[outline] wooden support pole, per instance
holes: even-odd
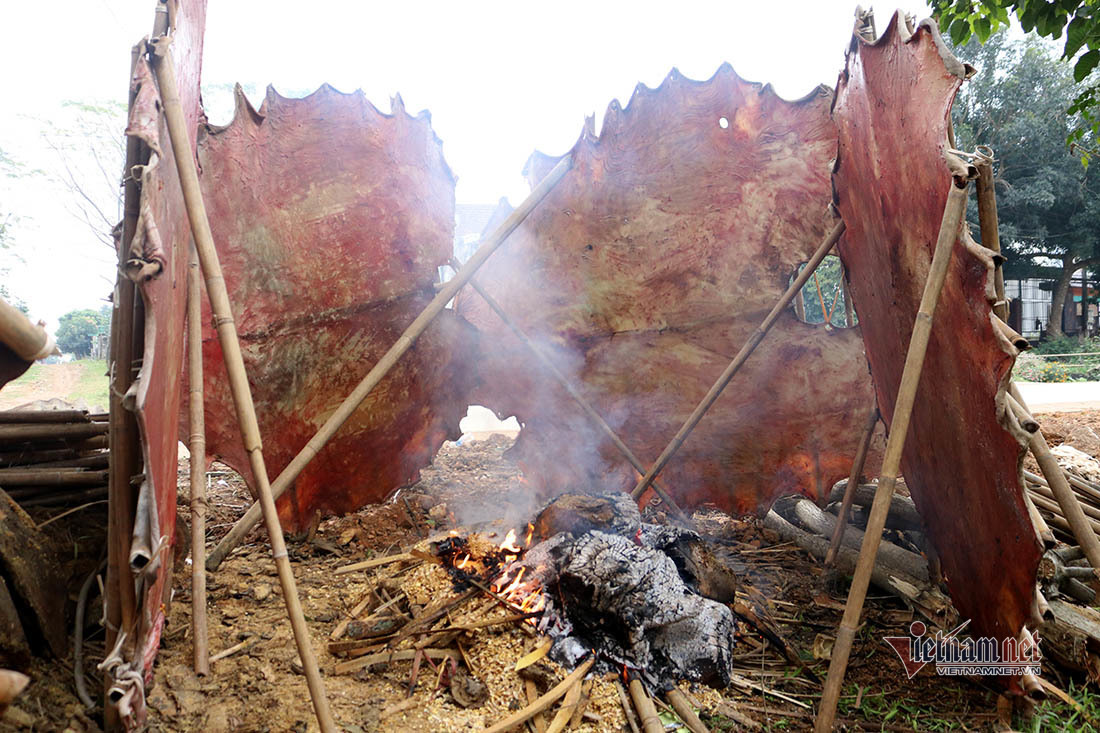
[[[828,733],[832,728],[849,657],[858,625],[900,468],[900,463],[931,332],[934,312],[945,281],[953,250],[957,241],[967,200],[968,181],[960,185],[953,180],[947,200],[930,268],[915,321],[890,424],[888,439],[877,489],[842,620],[838,630],[822,698],[815,722],[815,733]]]
[[[55,353],[59,353],[53,339],[42,326],[33,323],[19,310],[0,297],[0,342],[8,346],[14,354],[24,361],[31,362],[42,359]]]
[[[191,579],[192,585],[193,665],[196,674],[202,676],[209,674],[209,666],[205,556],[205,521],[207,509],[206,492],[206,446],[205,441],[202,346],[201,297],[200,268],[196,251],[192,248],[188,271],[187,337],[188,347],[190,486],[190,501],[192,568]]]
[[[844,231],[844,224],[841,220],[831,230],[798,275],[755,331],[717,380],[652,466],[639,481],[632,491],[632,496],[636,499],[642,494],[687,438],[758,345],[779,317],[813,274],[824,258],[831,250]]]
[[[529,349],[539,363],[562,387],[596,426],[600,428],[620,452],[641,476],[646,472],[645,467],[633,452],[587,400],[536,343],[529,338],[492,296],[485,291],[475,278],[471,278],[469,284],[485,301],[524,345]],[[690,519],[660,485],[655,480],[652,485],[661,498],[682,521],[690,523]]]
[[[1058,503],[1064,518],[1070,525],[1074,536],[1094,570],[1100,570],[1100,542],[1093,530],[1073,490],[1066,479],[1065,473],[1051,452],[1042,431],[1038,430],[1030,434],[1029,447],[1047,482],[1048,486]],[[1020,419],[1030,415],[1016,386],[1013,382],[1006,397],[1010,406]]]
[[[571,158],[566,157],[559,162],[531,193],[483,243],[452,279],[445,283],[434,298],[341,404],[273,482],[272,490],[276,499],[286,491],[302,471],[369,395],[372,391],[438,315],[492,254],[550,192],[571,167]],[[207,569],[213,572],[260,519],[260,509],[255,503],[223,538],[206,559]]]
[[[302,666],[320,728],[323,733],[335,733],[336,728],[324,689],[297,592],[296,586],[263,457],[259,428],[228,295],[199,185],[198,175],[183,111],[180,101],[168,36],[161,36],[151,41],[153,64],[157,78],[163,110],[194,242],[203,273],[236,409],[243,445],[249,456],[288,614]]]
[[[644,733],[664,733],[664,727],[658,716],[654,702],[650,697],[641,680],[636,677],[629,682],[629,691],[638,715]]]
[[[999,227],[994,185],[992,160],[987,157],[981,157],[975,160],[975,165],[978,172],[977,189],[978,211],[982,245],[993,252],[1000,253]],[[1005,293],[1003,270],[998,265],[995,270],[995,286],[996,302],[993,307],[994,313],[1007,323],[1009,311]]]
[[[674,687],[665,694],[670,704],[687,728],[693,733],[709,733],[708,729],[695,712],[690,702],[685,694],[679,689]]]
[[[879,420],[879,411],[876,405],[871,411],[865,425],[844,493],[837,521],[824,562],[825,567],[832,566],[844,535],[856,490],[860,482],[871,440]]]

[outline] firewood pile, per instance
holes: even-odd
[[[362,590],[346,617],[332,629],[327,651],[338,659],[331,672],[366,678],[399,670],[409,697],[380,711],[382,725],[400,726],[402,716],[415,708],[419,719],[427,718],[436,730],[466,730],[472,726],[500,732],[529,725],[531,730],[664,730],[664,721],[677,720],[693,731],[706,730],[696,711],[714,709],[722,700],[716,689],[741,681],[734,668],[734,652],[740,634],[733,610],[744,607],[735,575],[696,532],[645,523],[629,496],[568,494],[557,497],[525,527],[451,531],[430,538],[403,552],[339,567],[337,574],[362,574]]]
[[[0,487],[22,507],[75,505],[107,498],[108,455],[108,414],[91,414],[82,410],[10,410],[0,412]]]

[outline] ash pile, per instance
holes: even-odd
[[[729,684],[733,668],[733,649],[737,627],[731,608],[737,580],[696,532],[680,528],[644,523],[635,503],[627,494],[617,493],[596,495],[569,493],[558,496],[541,510],[533,523],[535,542],[519,562],[541,585],[546,600],[537,628],[552,639],[551,658],[567,667],[575,667],[583,658],[595,657],[597,671],[640,675],[651,688],[668,690],[679,678],[721,687]]]

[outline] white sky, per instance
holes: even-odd
[[[726,60],[746,79],[771,82],[783,97],[800,98],[820,83],[834,85],[852,27],[855,2],[848,0],[680,2],[396,2],[377,4],[350,0],[268,1],[209,0],[203,74],[204,85],[273,83],[281,92],[311,90],[326,81],[345,92],[360,87],[382,111],[389,111],[389,97],[400,91],[409,112],[429,109],[446,158],[458,178],[457,201],[489,204],[506,195],[516,204],[527,191],[519,172],[533,149],[560,155],[577,139],[585,115],[596,113],[597,131],[611,98],[626,103],[637,82],[656,87],[674,65],[688,78],[706,79]],[[0,115],[0,149],[37,173],[16,179],[0,176],[0,212],[20,217],[12,228],[21,263],[0,252],[0,266],[9,265],[8,286],[31,306],[31,315],[55,327],[57,317],[74,308],[99,306],[113,283],[114,256],[73,213],[72,194],[56,182],[60,157],[42,140],[47,121],[64,124],[68,116],[62,101],[125,101],[131,46],[151,29],[154,0],[55,0],[51,2],[8,2],[0,12],[0,68],[5,69]],[[112,209],[115,191],[91,173],[85,153],[74,153],[102,205]],[[923,19],[928,13],[925,3],[902,1],[897,5]],[[229,109],[229,101],[207,91],[208,108]],[[877,18],[880,30],[890,17],[882,10]]]

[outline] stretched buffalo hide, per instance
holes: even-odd
[[[128,730],[140,726],[144,717],[143,679],[150,682],[153,662],[163,628],[165,591],[170,588],[171,547],[175,540],[177,457],[177,427],[180,402],[187,267],[190,249],[190,231],[166,121],[161,111],[160,93],[148,60],[142,55],[135,63],[131,85],[132,96],[126,134],[140,141],[140,164],[125,172],[136,179],[141,189],[133,239],[119,243],[121,271],[137,285],[141,306],[136,309],[135,330],[139,329],[140,369],[121,404],[135,413],[141,444],[142,473],[135,506],[118,510],[124,516],[133,511],[133,526],[111,526],[111,532],[131,536],[130,569],[135,576],[121,579],[122,585],[135,582],[138,591],[135,626],[118,630],[123,646],[105,662],[105,672],[124,694],[118,708]],[[170,43],[181,106],[193,148],[200,115],[200,79],[206,0],[183,0],[171,4]],[[133,365],[114,363],[113,369],[130,369]]]
[[[597,138],[590,120],[572,152],[573,168],[484,267],[477,280],[545,350],[644,463],[655,458],[784,291],[800,263],[806,261],[832,225],[829,171],[837,144],[829,113],[831,94],[822,87],[798,102],[781,100],[769,87],[744,81],[726,64],[707,82],[688,81],[674,70],[657,90],[640,86],[625,109],[613,101]],[[805,324],[787,311],[659,478],[682,506],[710,503],[737,513],[758,512],[782,494],[798,492],[817,498],[849,471],[862,423],[874,400],[858,332]],[[639,476],[472,290],[464,289],[455,308],[482,332],[484,377],[475,399],[503,415],[516,414],[525,426],[514,449],[529,481],[547,495],[571,488],[631,489]],[[526,173],[534,185],[557,160],[535,155]]]
[[[937,310],[902,462],[904,476],[940,557],[952,598],[974,634],[1016,637],[1028,613],[1035,591],[1035,575],[1040,550],[1024,505],[1019,467],[1024,441],[1004,427],[1004,394],[1018,349],[994,327],[991,305],[994,258],[961,230]],[[892,415],[909,342],[952,180],[946,157],[950,107],[968,70],[946,50],[935,25],[926,20],[913,32],[896,14],[881,38],[871,44],[855,37],[838,85],[834,115],[839,135],[839,151],[834,180],[837,202],[848,229],[838,246],[847,270],[880,407],[886,420]]]
[[[432,298],[438,270],[451,257],[454,220],[454,180],[426,114],[410,117],[396,97],[391,116],[378,112],[360,92],[345,95],[325,85],[305,99],[286,99],[271,90],[257,113],[238,90],[237,114],[229,127],[208,129],[199,145],[203,192],[231,299],[259,419],[268,470],[272,481]],[[347,512],[413,481],[465,413],[466,365],[475,361],[462,355],[473,329],[446,310],[301,475],[278,505],[285,525],[300,528],[316,510]],[[242,473],[251,486],[253,479],[240,437],[219,344],[204,301],[204,353],[205,413],[208,451]]]

